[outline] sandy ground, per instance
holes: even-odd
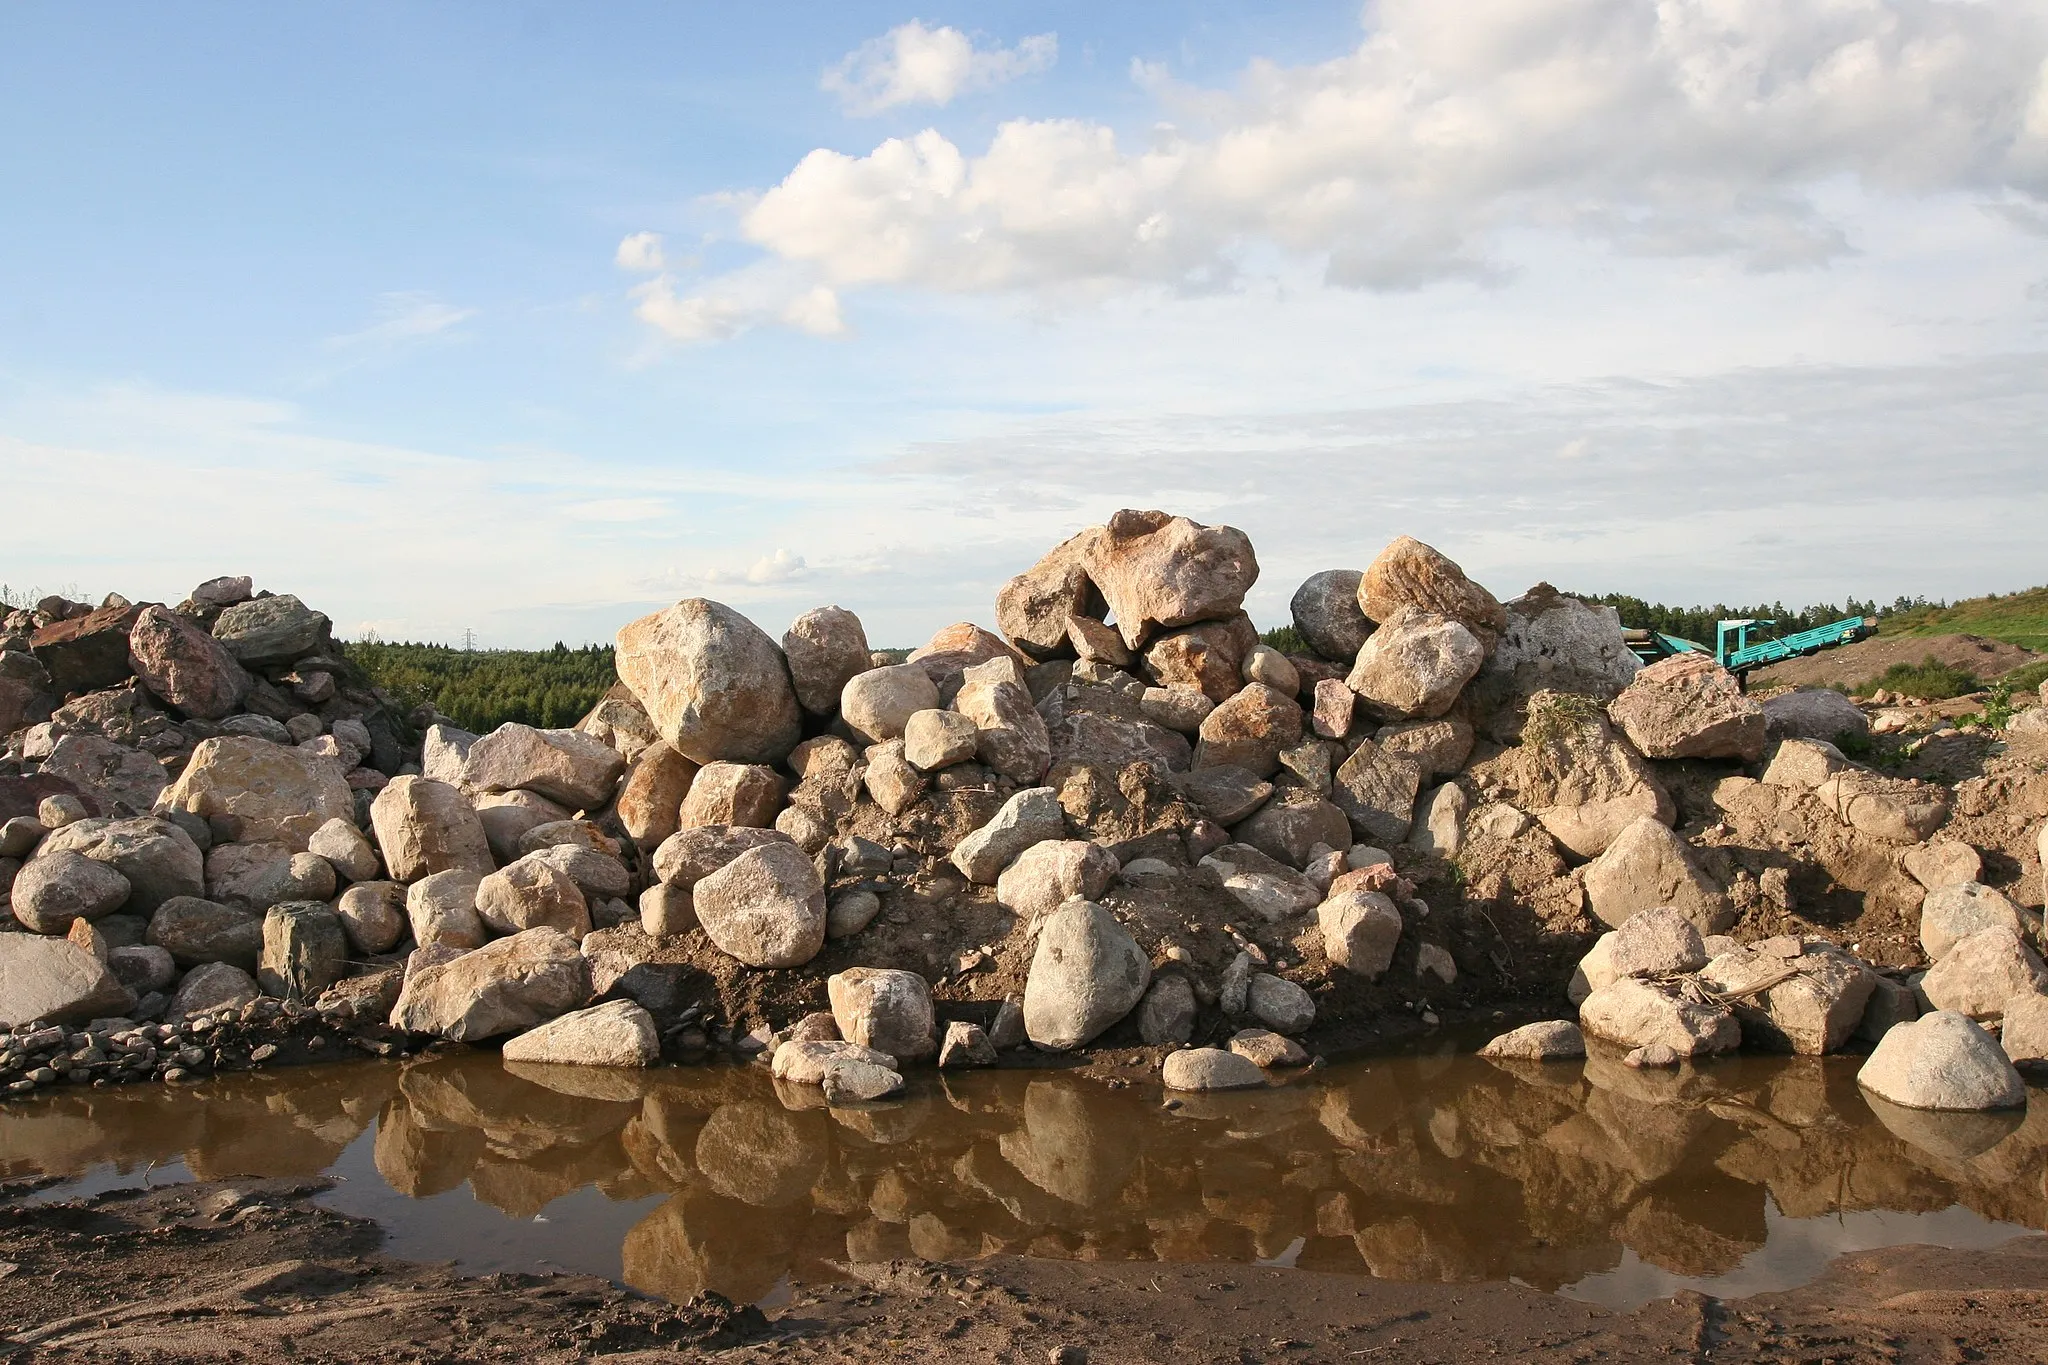
[[[1794,1291],[1729,1302],[1688,1293],[1623,1315],[1511,1285],[1415,1285],[1247,1266],[1078,1263],[1000,1257],[963,1266],[901,1262],[851,1267],[847,1283],[800,1287],[771,1314],[710,1299],[677,1308],[584,1276],[465,1275],[380,1255],[378,1228],[311,1203],[324,1182],[235,1181],[113,1192],[87,1199],[38,1203],[27,1184],[0,1189],[0,1358],[12,1361],[529,1361],[720,1359],[730,1361],[1240,1362],[1719,1361],[1945,1362],[2038,1360],[2048,1353],[2048,1237],[2027,1236],[1987,1252],[1908,1247],[1841,1257],[1821,1280]]]
[[[1970,635],[1958,634],[1920,638],[1881,636],[1750,672],[1747,681],[1751,689],[1788,686],[1859,686],[1876,678],[1895,664],[1917,665],[1929,657],[1969,671],[1986,683],[2042,657],[2014,645]]]

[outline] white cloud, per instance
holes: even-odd
[[[443,334],[475,315],[476,309],[458,307],[445,303],[431,293],[415,291],[394,291],[379,295],[372,313],[373,321],[358,330],[328,337],[325,344],[336,350],[371,352],[391,350]]]
[[[620,241],[615,253],[615,264],[621,269],[638,273],[658,272],[666,268],[662,236],[654,232],[644,231],[629,235]]]
[[[637,317],[676,341],[703,342],[727,340],[764,323],[778,323],[816,336],[835,337],[846,331],[836,292],[829,286],[807,281],[777,263],[767,262],[715,277],[692,292],[679,292],[677,276],[664,272],[631,290]]]
[[[908,104],[946,105],[963,93],[984,90],[1051,68],[1057,58],[1057,37],[1053,32],[1026,37],[1010,48],[999,46],[977,49],[968,35],[952,27],[929,28],[915,19],[861,45],[822,75],[820,88],[837,96],[848,114],[870,115]]]
[[[741,235],[760,249],[786,299],[816,288],[899,287],[953,293],[1089,294],[1134,288],[1197,292],[1231,285],[1269,254],[1317,263],[1327,284],[1397,291],[1454,279],[1493,284],[1514,272],[1517,232],[1568,232],[1637,256],[1727,257],[1764,272],[1815,266],[1856,249],[1825,204],[1842,185],[1876,196],[1964,195],[2007,202],[2006,216],[2025,218],[2048,193],[2048,17],[2038,6],[1927,0],[1564,0],[1381,0],[1354,51],[1318,65],[1253,62],[1230,91],[1187,89],[1146,67],[1142,82],[1174,117],[1133,146],[1107,125],[1083,119],[1011,120],[975,155],[935,130],[886,140],[864,157],[818,148],[765,193],[735,197]],[[731,335],[736,283],[726,275],[640,314],[678,336]],[[896,102],[957,88],[958,51],[913,81],[888,45],[914,27],[918,43],[951,32],[906,25],[881,42],[865,98]],[[780,306],[758,298],[737,312],[756,322],[781,316]]]
[[[745,568],[715,567],[697,572],[672,568],[661,574],[636,580],[635,586],[645,591],[656,592],[687,591],[704,588],[763,588],[803,581],[815,576],[804,557],[784,548],[777,548],[772,554],[761,557]]]
[[[672,513],[667,500],[659,498],[610,498],[571,503],[561,508],[561,515],[578,521],[612,523],[628,523],[661,520]]]

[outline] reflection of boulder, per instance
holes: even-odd
[[[413,1107],[400,1097],[390,1101],[379,1121],[373,1149],[374,1162],[381,1177],[397,1192],[411,1198],[426,1198],[458,1187],[467,1177],[486,1143],[480,1130],[457,1126],[437,1130],[421,1125]]]
[[[1021,1127],[1002,1135],[999,1144],[1003,1157],[1034,1184],[1068,1202],[1090,1208],[1115,1202],[1137,1161],[1142,1140],[1129,1109],[1089,1082],[1034,1081],[1025,1091]]]
[[[1718,1121],[1702,1108],[1669,1104],[1650,1104],[1613,1090],[1595,1089],[1588,1097],[1586,1112],[1607,1134],[1613,1144],[1609,1151],[1636,1177],[1647,1182],[1658,1180],[1691,1165],[1703,1165],[1712,1153],[1694,1152],[1695,1145]]]
[[[906,1099],[895,1099],[871,1105],[844,1105],[832,1108],[830,1112],[834,1123],[874,1145],[885,1146],[907,1142],[923,1128],[939,1102],[928,1093]]]
[[[2024,1114],[2021,1110],[1941,1111],[1906,1108],[1869,1093],[1865,1101],[1882,1124],[1898,1138],[1939,1161],[1962,1164],[1991,1149],[2022,1126]]]
[[[701,1192],[671,1198],[627,1231],[621,1248],[623,1279],[632,1287],[680,1304],[711,1290],[739,1303],[763,1299],[788,1269],[797,1227],[795,1221],[766,1214],[759,1208]]]
[[[508,1074],[563,1095],[618,1103],[637,1104],[652,1086],[647,1071],[611,1066],[595,1066],[512,1060],[502,1062]]]
[[[762,1208],[781,1207],[804,1201],[810,1188],[826,1165],[829,1143],[826,1116],[814,1112],[792,1113],[767,1100],[749,1100],[722,1104],[705,1123],[695,1146],[696,1165],[714,1190],[732,1199]]]
[[[623,1127],[639,1106],[568,1095],[512,1075],[494,1055],[451,1056],[406,1068],[400,1082],[401,1092],[420,1114],[421,1121],[436,1127],[458,1126],[482,1130],[491,1146],[509,1155],[538,1152],[557,1145],[583,1147]]]
[[[1452,1230],[1418,1221],[1415,1217],[1406,1215],[1370,1225],[1354,1235],[1354,1243],[1375,1278],[1417,1282],[1460,1282],[1482,1278],[1484,1274],[1470,1250]]]
[[[468,1178],[475,1199],[520,1220],[531,1219],[555,1200],[602,1179],[618,1169],[625,1157],[615,1137],[584,1147],[557,1146],[535,1154],[508,1159],[488,1150],[479,1157]]]
[[[353,1078],[335,1076],[304,1084],[281,1073],[268,1073],[210,1095],[202,1113],[203,1133],[185,1152],[185,1163],[197,1179],[208,1180],[239,1176],[283,1177],[318,1174],[334,1163],[341,1153],[368,1125],[342,1103]],[[366,1068],[362,1079],[375,1084],[376,1070]]]
[[[1629,1211],[1616,1230],[1621,1241],[1645,1261],[1678,1274],[1697,1276],[1725,1274],[1735,1269],[1749,1252],[1762,1247],[1768,1237],[1763,1188],[1709,1172],[1704,1178],[1692,1176],[1646,1193]]]
[[[1023,1228],[1038,1228],[1057,1223],[1071,1216],[1072,1209],[1026,1179],[1008,1162],[996,1143],[980,1142],[961,1155],[953,1164],[952,1174],[959,1187],[978,1192],[994,1202]]]

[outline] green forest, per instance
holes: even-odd
[[[1584,601],[1615,607],[1625,628],[1647,629],[1714,647],[1718,622],[1725,619],[1764,619],[1778,623],[1771,637],[1793,634],[1855,616],[1878,617],[1880,610],[1875,602],[1850,599],[1844,604],[1814,604],[1794,611],[1782,602],[1749,606],[1724,605],[1679,607],[1647,602],[1631,595],[1610,593],[1601,595],[1573,594]]]
[[[466,729],[481,734],[510,721],[546,728],[574,726],[615,683],[614,652],[610,645],[587,645],[573,649],[559,642],[546,651],[466,650],[438,644],[361,641],[343,645],[345,655],[407,710],[428,703]]]

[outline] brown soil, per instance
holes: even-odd
[[[1876,678],[1895,664],[1917,665],[1931,657],[1942,663],[1969,671],[1985,682],[2041,659],[2040,655],[2004,642],[1965,634],[1923,637],[1882,636],[1759,669],[1747,675],[1751,690],[1776,687],[1829,686],[1860,687]]]
[[[381,1255],[376,1225],[325,1210],[309,1199],[325,1182],[238,1181],[111,1193],[38,1205],[15,1185],[0,1205],[0,1356],[25,1361],[403,1361],[650,1362],[670,1359],[1053,1362],[1226,1361],[1393,1362],[1755,1360],[1930,1362],[2042,1359],[2048,1340],[2048,1237],[2026,1236],[1987,1252],[1908,1247],[1841,1257],[1821,1280],[1799,1290],[1730,1301],[1686,1293],[1623,1315],[1513,1285],[1408,1285],[1295,1270],[1210,1265],[1098,1264],[998,1257],[963,1266],[910,1262],[857,1266],[850,1282],[794,1288],[786,1304],[767,1314],[707,1296],[684,1308],[651,1301],[589,1276],[467,1275]]]

